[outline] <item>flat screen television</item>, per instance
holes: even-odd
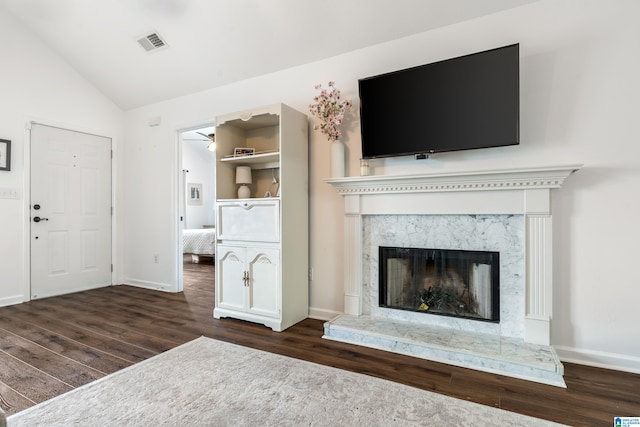
[[[361,125],[362,156],[366,159],[407,155],[420,155],[452,151],[515,145],[519,144],[519,44],[503,47],[371,77],[359,79]]]

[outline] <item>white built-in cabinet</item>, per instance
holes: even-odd
[[[216,193],[218,198],[216,205],[216,300],[213,314],[215,318],[230,317],[263,324],[279,332],[306,318],[308,314],[308,125],[307,116],[283,104],[276,104],[216,117]],[[251,198],[237,199],[238,186],[235,182],[235,171],[238,166],[251,166]],[[237,149],[254,149],[253,155],[234,155]]]
[[[280,253],[279,248],[226,245],[222,244],[218,246],[219,251],[219,276],[220,280],[218,305],[220,309],[264,317],[277,321],[280,316],[280,277]]]

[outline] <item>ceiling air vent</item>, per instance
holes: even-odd
[[[158,33],[154,32],[144,36],[137,39],[138,43],[146,50],[144,51],[150,52],[155,51],[168,46],[163,39],[162,39]]]

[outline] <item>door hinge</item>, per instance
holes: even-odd
[[[111,216],[115,215],[114,214],[114,209],[115,208],[111,207]]]
[[[113,158],[113,154],[114,154],[113,150],[110,150],[111,158],[112,160]]]
[[[111,271],[113,274],[114,269],[113,264],[111,264]]]

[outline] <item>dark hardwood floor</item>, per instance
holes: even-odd
[[[567,389],[559,388],[451,366],[322,339],[323,321],[307,319],[281,333],[273,332],[266,327],[232,319],[215,320],[211,317],[214,300],[213,267],[211,263],[185,263],[185,292],[176,294],[141,289],[129,286],[117,286],[40,300],[13,306],[0,308],[0,405],[9,415],[19,411],[203,335],[208,337],[378,377],[443,394],[515,412],[571,425],[612,426],[614,416],[640,416],[640,375],[565,363]]]

